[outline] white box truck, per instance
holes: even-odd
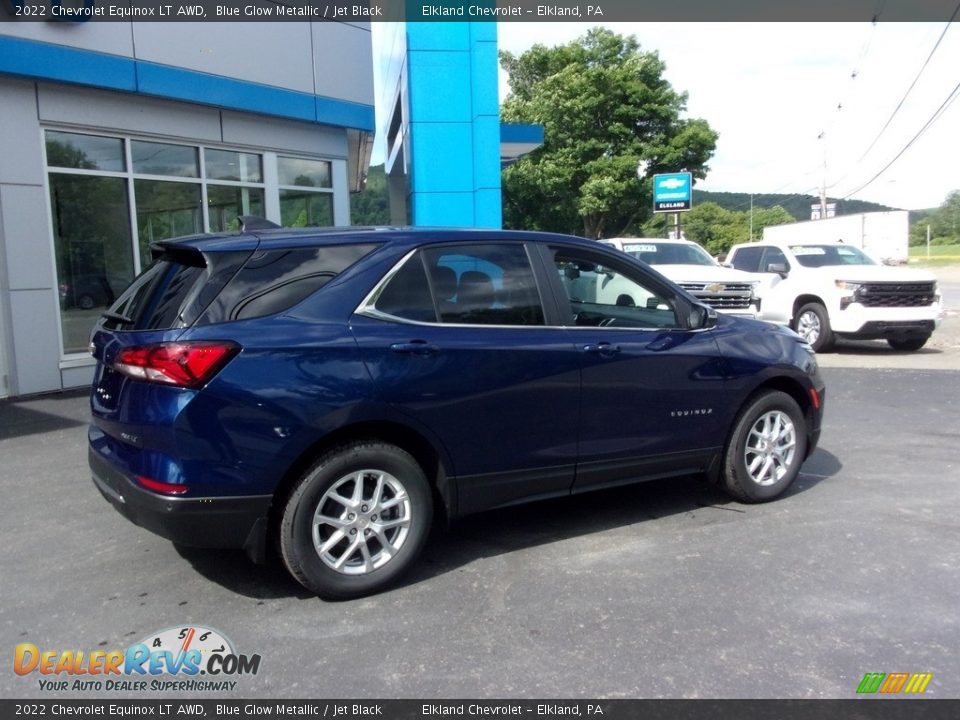
[[[905,264],[908,259],[909,229],[909,213],[905,210],[896,210],[855,214],[768,227],[763,230],[763,241],[787,244],[802,243],[834,243],[841,241],[861,249],[878,262],[884,264]]]

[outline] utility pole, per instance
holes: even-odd
[[[827,218],[827,201],[826,194],[827,172],[827,155],[826,132],[822,130],[818,137],[823,143],[823,179],[820,188],[820,219],[823,220]]]
[[[926,229],[926,256],[929,261],[930,258],[930,253],[931,231],[931,227],[928,221]]]
[[[749,228],[749,241],[752,242],[753,238],[753,195],[751,192],[750,199],[750,205]]]

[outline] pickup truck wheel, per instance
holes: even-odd
[[[807,446],[806,425],[803,412],[792,397],[780,391],[768,391],[751,398],[739,414],[732,433],[724,451],[723,478],[725,488],[732,497],[743,502],[765,502],[780,496],[795,479],[806,456]]]
[[[924,336],[922,337],[900,338],[888,338],[887,341],[891,348],[898,351],[907,351],[911,352],[921,349],[929,339],[930,336]]]
[[[281,555],[288,570],[303,586],[322,597],[330,599],[350,599],[380,591],[400,577],[415,561],[425,543],[432,520],[433,502],[429,482],[416,460],[402,449],[383,443],[371,441],[342,446],[324,455],[300,479],[284,505],[279,531]]]
[[[827,351],[833,346],[834,340],[827,311],[821,303],[811,302],[800,307],[794,319],[793,329],[810,344],[815,352]]]

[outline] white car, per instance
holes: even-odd
[[[830,349],[836,337],[856,339],[885,339],[893,349],[904,351],[914,351],[922,348],[943,318],[943,307],[936,279],[931,273],[915,269],[883,266],[858,248],[841,242],[774,242],[763,241],[733,246],[726,261],[735,268],[770,280],[762,288],[762,319],[791,327],[818,351]]]
[[[720,265],[697,243],[686,240],[674,240],[655,238],[614,238],[601,241],[653,266],[661,273],[706,304],[721,312],[742,317],[758,318],[760,305],[756,291],[760,281],[751,274]]]

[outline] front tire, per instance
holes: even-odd
[[[830,350],[834,344],[834,338],[826,308],[821,303],[811,302],[800,307],[794,319],[793,328],[801,337],[809,343],[815,352],[822,352]]]
[[[385,443],[369,441],[340,447],[322,456],[298,481],[284,505],[279,529],[281,554],[288,571],[307,589],[326,599],[351,599],[380,591],[394,582],[414,563],[428,536],[433,514],[433,500],[429,482],[415,459],[402,449]]]
[[[777,391],[767,391],[752,398],[740,413],[724,451],[723,478],[725,488],[730,495],[739,501],[753,503],[770,501],[782,494],[795,479],[805,458],[807,449],[807,435],[804,414],[794,399],[785,393]]]
[[[921,349],[929,339],[930,336],[925,336],[921,337],[901,338],[888,338],[887,341],[891,348],[898,351],[911,352]]]

